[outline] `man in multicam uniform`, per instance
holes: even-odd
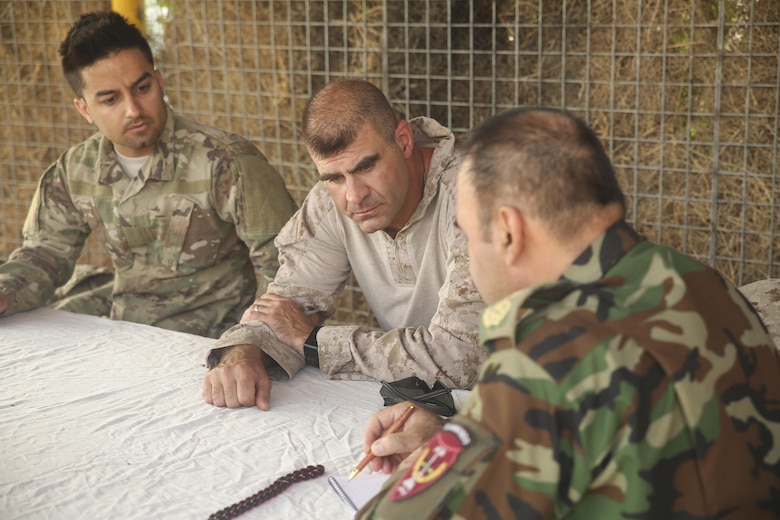
[[[418,408],[399,433],[378,437],[406,407],[404,403],[378,412],[368,423],[364,448],[380,456],[371,463],[374,470],[393,470],[401,458],[430,439],[404,461],[377,497],[357,515],[361,518],[691,519],[776,519],[780,513],[780,361],[762,321],[738,291],[717,272],[669,248],[645,241],[624,220],[625,202],[608,159],[596,135],[585,124],[563,112],[540,109],[516,109],[486,120],[470,137],[458,182],[457,220],[467,238],[474,283],[489,305],[481,316],[480,341],[490,354],[464,408],[449,422]]]
[[[307,363],[318,367],[327,378],[395,380],[415,375],[431,384],[437,379],[451,387],[467,387],[474,381],[485,353],[477,345],[479,311],[484,307],[468,274],[468,259],[464,237],[455,226],[455,179],[462,160],[455,152],[453,132],[425,117],[399,121],[384,94],[369,82],[346,80],[329,84],[310,99],[304,111],[303,126],[307,147],[320,174],[320,182],[311,190],[297,215],[285,226],[277,239],[281,267],[269,290],[248,309],[241,324],[226,332],[213,349],[204,383],[204,399],[213,405],[234,407],[255,405],[264,410],[269,409],[270,379],[289,379]],[[320,326],[321,321],[334,313],[334,303],[352,272],[382,329],[378,331],[355,326]]]
[[[238,136],[174,115],[164,102],[162,75],[154,67],[151,49],[139,31],[116,13],[105,11],[82,15],[69,31],[60,48],[64,73],[77,96],[74,102],[81,115],[100,132],[64,153],[42,176],[24,227],[24,242],[0,268],[0,313],[7,315],[45,305],[57,287],[66,284],[89,233],[96,233],[111,257],[116,272],[109,287],[69,299],[61,308],[215,337],[234,324],[279,268],[273,239],[296,209],[283,181],[254,144]]]

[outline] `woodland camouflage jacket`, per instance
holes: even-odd
[[[387,482],[380,500],[368,505],[363,517],[384,518],[683,519],[777,519],[780,511],[780,365],[778,353],[758,315],[734,287],[713,270],[673,250],[641,240],[625,222],[614,225],[588,248],[556,283],[525,289],[487,308],[481,316],[481,341],[490,354],[466,405],[429,444],[417,461]]]

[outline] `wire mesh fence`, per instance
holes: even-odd
[[[629,220],[649,238],[679,249],[716,268],[737,285],[780,274],[780,248],[774,245],[778,230],[778,131],[780,112],[780,3],[767,0],[475,0],[319,0],[265,1],[233,0],[147,0],[146,12],[156,14],[146,21],[173,110],[253,139],[282,174],[293,196],[300,202],[316,181],[316,173],[299,137],[299,120],[307,97],[325,83],[345,76],[369,79],[383,89],[403,117],[430,116],[448,126],[461,138],[485,117],[516,105],[539,105],[564,108],[586,119],[601,136],[629,199]],[[0,53],[2,60],[0,103],[7,123],[0,128],[0,258],[21,244],[21,227],[39,175],[59,154],[94,131],[79,119],[62,76],[56,50],[70,23],[84,11],[110,8],[110,2],[79,0],[0,2]],[[336,320],[368,323],[372,318],[353,283],[343,297]],[[88,242],[82,261],[96,263],[106,262],[99,244]]]

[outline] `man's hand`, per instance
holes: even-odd
[[[364,435],[364,453],[372,452],[376,457],[370,463],[372,471],[394,472],[411,453],[421,447],[441,429],[445,421],[433,412],[417,406],[413,412],[397,432],[381,438],[382,433],[408,408],[410,403],[404,402],[383,409],[373,415],[369,420]]]
[[[303,344],[315,326],[319,324],[320,318],[319,314],[308,316],[302,312],[296,301],[271,293],[266,293],[257,299],[243,314],[241,323],[256,320],[262,321],[270,327],[280,341],[297,351],[303,357]]]
[[[267,374],[264,364],[265,354],[257,347],[253,345],[239,345],[231,348],[225,353],[217,366],[208,371],[204,379],[203,390],[203,396],[206,403],[221,407],[237,408],[243,406],[256,406],[260,409],[265,411],[269,410],[269,405],[271,386],[271,381]]]

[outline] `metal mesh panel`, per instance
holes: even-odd
[[[317,179],[298,134],[300,114],[309,95],[330,80],[347,76],[370,79],[383,89],[402,116],[428,115],[451,127],[460,138],[490,114],[518,105],[541,105],[565,108],[587,120],[602,137],[630,201],[629,218],[648,238],[677,248],[717,268],[737,285],[780,274],[780,255],[773,242],[779,231],[776,205],[780,87],[780,5],[771,1],[711,0],[469,1],[451,0],[399,1],[337,0],[321,1],[171,0],[155,54],[174,110],[254,139],[282,175],[299,203]],[[1,129],[0,258],[22,243],[20,229],[40,172],[69,145],[83,139],[90,131],[74,110],[59,67],[56,49],[70,22],[84,10],[109,7],[108,2],[66,1],[51,2],[17,1],[0,4],[0,33],[3,87],[0,98],[8,123]],[[372,320],[358,288],[351,284],[340,303],[337,320],[368,323]],[[103,263],[99,245],[89,244],[84,260]]]

